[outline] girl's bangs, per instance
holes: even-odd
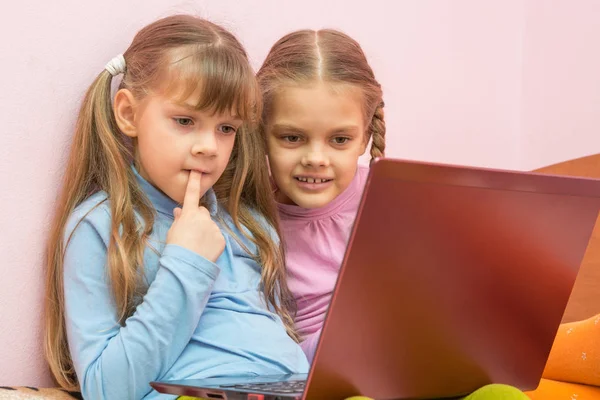
[[[207,46],[182,56],[174,57],[166,72],[168,77],[164,81],[169,83],[164,87],[166,95],[174,97],[177,102],[191,104],[200,110],[216,113],[230,113],[245,121],[255,121],[260,112],[260,94],[254,73],[244,57],[231,49],[221,46]]]

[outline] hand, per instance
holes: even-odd
[[[167,238],[166,243],[178,245],[194,252],[213,262],[221,255],[225,247],[225,240],[217,224],[211,219],[209,211],[204,207],[199,206],[201,195],[201,173],[197,171],[190,171],[182,208],[178,207],[174,209],[174,221],[167,234]]]

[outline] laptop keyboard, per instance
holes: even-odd
[[[269,392],[276,393],[283,393],[287,394],[292,393],[302,393],[304,390],[306,381],[302,380],[292,380],[290,381],[275,382],[255,383],[247,384],[225,385],[221,385],[222,388],[241,389],[247,391]]]

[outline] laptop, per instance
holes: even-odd
[[[222,377],[210,379],[152,382],[151,386],[161,393],[231,400],[277,400],[299,399],[332,400],[362,395],[377,399],[423,399],[460,397],[490,383],[503,383],[525,390],[534,390],[538,385],[600,209],[600,180],[407,161],[383,158],[376,160],[372,165],[309,375]]]

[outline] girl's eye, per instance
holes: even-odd
[[[190,118],[182,117],[180,117],[173,118],[177,124],[183,126],[189,126],[193,125],[194,121]]]
[[[283,136],[282,139],[287,142],[292,143],[296,143],[300,141],[300,137],[296,135],[286,135],[288,136]]]
[[[350,139],[351,138],[345,137],[335,137],[333,140],[335,144],[340,145],[346,144]]]
[[[228,135],[231,134],[236,133],[236,131],[237,131],[235,127],[228,125],[222,125],[220,128],[221,132]]]

